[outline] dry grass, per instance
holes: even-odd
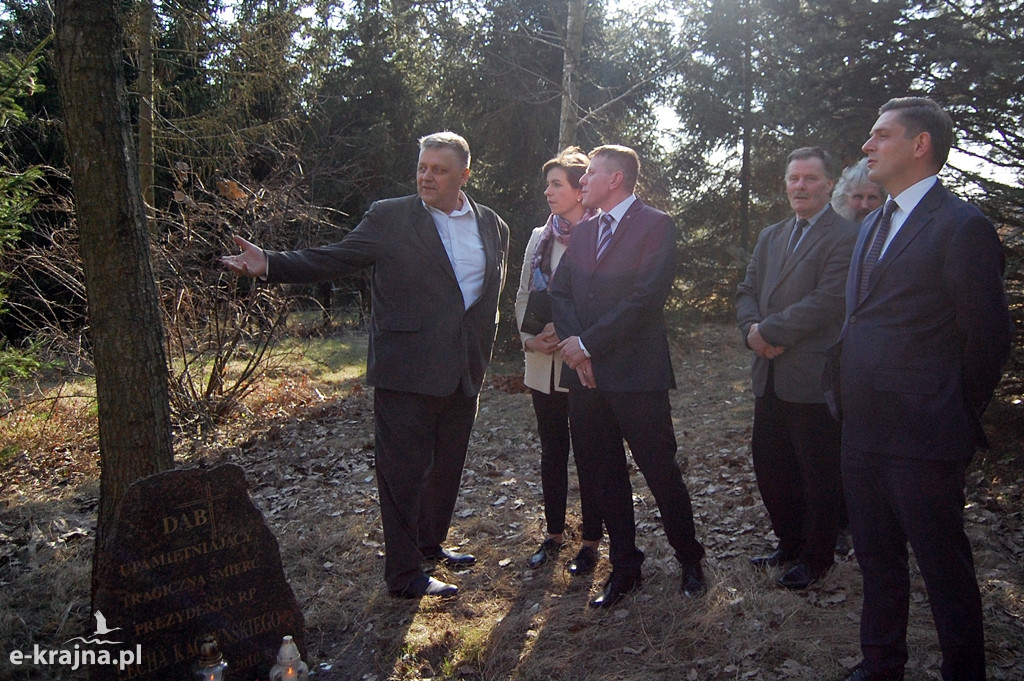
[[[483,396],[450,541],[478,555],[478,565],[458,573],[439,568],[442,577],[462,587],[457,600],[410,602],[390,598],[383,590],[382,545],[372,463],[372,396],[352,380],[332,385],[319,382],[320,371],[338,371],[329,360],[318,370],[295,370],[251,397],[248,414],[207,441],[178,443],[182,466],[201,458],[234,461],[245,467],[253,496],[278,536],[289,580],[304,611],[310,660],[322,680],[461,679],[485,681],[550,679],[815,680],[836,678],[858,660],[860,577],[855,561],[844,561],[807,593],[788,593],[773,586],[774,572],[752,569],[746,557],[768,550],[773,543],[750,469],[748,441],[752,408],[745,357],[731,327],[705,325],[678,340],[675,365],[680,388],[672,395],[681,456],[694,503],[699,536],[708,550],[709,595],[693,602],[677,594],[679,574],[645,484],[634,470],[638,539],[647,556],[644,587],[612,612],[594,612],[585,605],[610,568],[605,560],[592,580],[571,579],[560,563],[529,571],[524,562],[543,536],[538,449],[529,397],[516,391],[518,360],[496,365]],[[80,477],[62,485],[29,462],[46,459],[45,448],[24,451],[25,473],[21,478],[2,473],[0,529],[0,639],[10,648],[64,641],[86,625],[91,534],[72,531],[79,524],[90,530],[95,506],[95,470],[84,465]],[[996,413],[999,445],[971,474],[967,512],[985,604],[990,679],[1024,679],[1024,503],[1020,483],[1020,411]],[[939,653],[922,583],[915,577],[908,681],[938,678]],[[562,555],[570,560],[578,538],[570,533],[571,545]],[[48,678],[42,669],[29,678]]]

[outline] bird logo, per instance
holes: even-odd
[[[93,638],[77,637],[72,638],[65,642],[78,641],[91,645],[96,644],[118,644],[122,641],[104,640],[98,637],[105,636],[122,628],[120,627],[108,627],[106,618],[101,611],[97,610],[93,614],[96,621],[96,627],[93,634]]]

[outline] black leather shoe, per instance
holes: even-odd
[[[708,589],[701,563],[702,562],[698,561],[689,565],[683,567],[682,579],[680,587],[680,592],[690,599],[704,595]]]
[[[835,544],[834,553],[839,556],[844,557],[849,556],[853,549],[850,535],[847,532],[839,531]]]
[[[540,546],[536,553],[530,556],[528,563],[530,568],[538,568],[557,555],[563,547],[565,543],[561,543],[552,538],[547,538]]]
[[[443,598],[454,597],[458,592],[458,587],[431,577],[424,577],[415,581],[404,589],[390,592],[392,595],[397,597],[411,599],[419,598],[425,596],[433,596]]]
[[[568,572],[574,576],[581,576],[591,574],[595,570],[599,557],[595,549],[588,546],[582,546],[577,554],[568,567]]]
[[[798,551],[786,550],[780,548],[767,555],[751,558],[750,563],[757,567],[777,567],[788,563],[795,562],[799,557]]]
[[[449,549],[441,547],[435,549],[430,551],[423,551],[424,560],[432,562],[443,562],[451,566],[465,566],[474,564],[476,561],[475,556],[468,554],[458,553]]]
[[[626,576],[617,575],[614,570],[605,585],[601,594],[589,602],[589,607],[602,608],[611,608],[621,600],[625,595],[638,588],[642,585],[642,576],[638,573],[634,575]]]
[[[843,678],[841,681],[904,681],[904,673],[902,669],[898,670],[893,670],[886,672],[873,674],[864,669],[861,665],[857,665],[851,674]]]
[[[800,562],[784,573],[777,581],[780,586],[792,590],[802,590],[807,588],[819,580],[827,570],[820,571],[811,569],[806,563]]]

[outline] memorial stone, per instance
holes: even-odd
[[[284,635],[291,635],[305,658],[303,615],[284,576],[278,542],[249,495],[242,468],[228,463],[211,469],[173,470],[145,478],[131,485],[117,508],[113,529],[104,547],[97,552],[95,608],[106,622],[108,643],[120,648],[141,651],[141,663],[121,669],[116,665],[92,668],[93,679],[136,680],[189,679],[205,635],[213,634],[228,665],[232,681],[256,679],[258,668],[265,672],[274,660]]]

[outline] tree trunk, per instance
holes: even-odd
[[[558,150],[574,144],[578,122],[576,110],[579,92],[578,71],[582,48],[583,31],[585,22],[585,0],[569,0],[563,61],[563,78]]]
[[[739,220],[738,230],[741,248],[745,251],[751,250],[753,236],[750,226],[751,180],[752,108],[753,77],[751,64],[753,45],[752,17],[749,6],[745,1],[742,5],[743,65],[742,85],[743,91],[741,144],[742,148],[742,157],[740,173]]]
[[[149,218],[155,205],[155,179],[153,134],[154,112],[153,103],[154,82],[153,39],[152,35],[154,18],[153,0],[141,0],[139,18],[139,121],[138,125],[139,163],[140,182]]]
[[[160,307],[150,263],[146,220],[128,114],[126,89],[122,67],[124,36],[117,0],[58,0],[55,4],[55,38],[58,86],[64,114],[65,130],[88,299],[88,312],[96,375],[101,465],[101,484],[96,543],[97,551],[108,535],[116,504],[132,481],[173,467],[165,350]]]

